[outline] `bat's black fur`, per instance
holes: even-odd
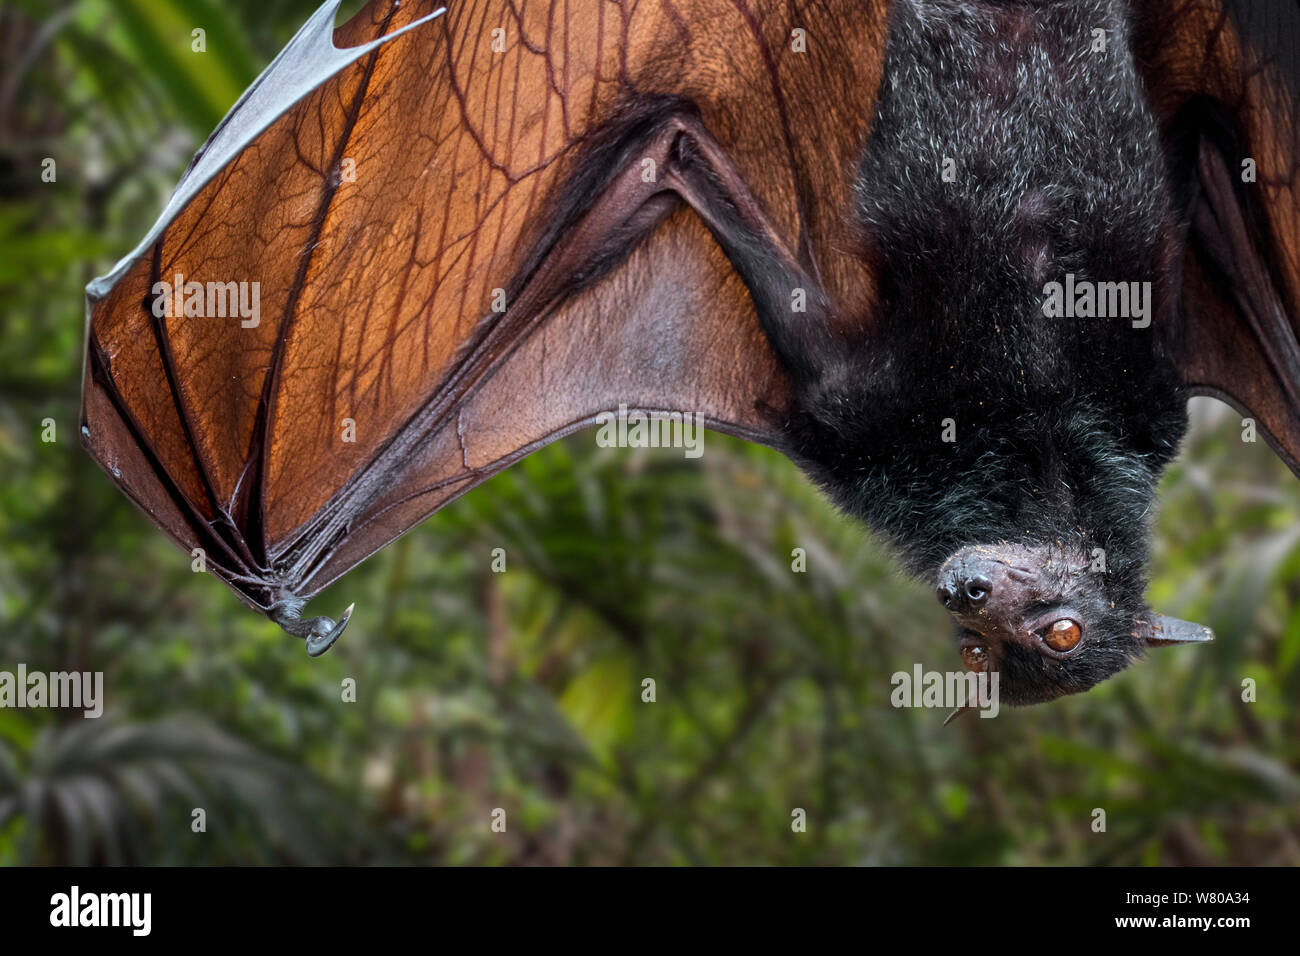
[[[1128,51],[1124,10],[1108,0],[1033,3],[901,0],[894,13],[880,98],[856,184],[857,214],[883,283],[880,314],[869,339],[821,363],[821,374],[796,381],[797,407],[789,432],[797,456],[840,505],[892,539],[915,573],[932,579],[945,558],[964,546],[1010,541],[1063,551],[1078,561],[1104,548],[1107,572],[1095,578],[1100,598],[1083,647],[1068,661],[1047,660],[1020,646],[1010,647],[1003,661],[1003,698],[1015,704],[1087,688],[1121,668],[1144,647],[1132,624],[1141,612],[1155,484],[1186,431],[1186,398],[1161,338],[1173,315],[1167,275],[1177,232],[1157,130]],[[1098,281],[1150,281],[1155,311],[1150,328],[1136,328],[1125,318],[1046,318],[1043,285],[1068,273]],[[1091,50],[1094,27],[1106,29],[1106,52]],[[955,182],[940,177],[947,157],[955,161]],[[947,419],[954,422],[956,441],[940,440]]]

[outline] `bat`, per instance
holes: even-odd
[[[532,451],[617,409],[702,414],[710,427],[784,452],[846,513],[877,533],[948,608],[964,668],[999,674],[1002,702],[1028,705],[1087,690],[1155,647],[1209,640],[1209,629],[1156,614],[1144,600],[1156,483],[1185,435],[1189,395],[1216,395],[1247,415],[1292,470],[1300,473],[1300,130],[1296,117],[1300,10],[1294,2],[1234,3],[1223,0],[637,0],[569,0],[566,4],[374,0],[337,30],[329,1],[304,26],[198,151],[154,228],[110,273],[89,284],[81,441],[116,484],[182,547],[203,552],[209,570],[318,655],[335,642],[351,616],[304,618],[307,600],[415,524]]]

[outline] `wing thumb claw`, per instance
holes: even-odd
[[[307,653],[311,657],[319,657],[329,650],[345,630],[355,607],[355,603],[349,605],[337,621],[324,616],[302,620],[301,615],[304,601],[281,601],[270,609],[267,615],[287,633],[305,640]]]

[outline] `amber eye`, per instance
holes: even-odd
[[[1059,652],[1068,652],[1077,646],[1081,640],[1082,630],[1077,623],[1069,619],[1061,619],[1052,624],[1043,639],[1048,646]]]
[[[960,654],[965,665],[970,671],[981,672],[987,668],[988,657],[986,649],[979,645],[967,645],[960,648]]]

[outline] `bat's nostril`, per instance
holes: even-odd
[[[956,594],[953,588],[947,585],[942,585],[936,589],[937,596],[941,603],[946,607],[951,607]]]
[[[964,589],[966,598],[974,605],[979,605],[986,601],[991,591],[992,585],[991,581],[983,576],[976,576],[966,581]]]

